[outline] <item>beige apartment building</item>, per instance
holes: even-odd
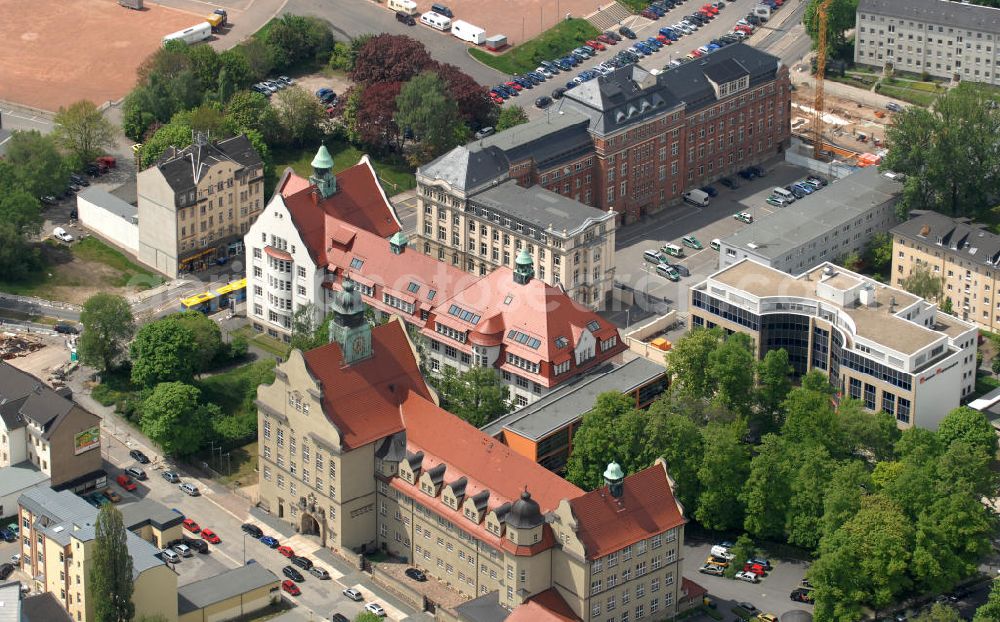
[[[19,522],[21,541],[22,568],[33,577],[35,590],[50,592],[77,622],[90,622],[96,619],[90,584],[90,570],[95,534],[94,525],[98,511],[83,499],[68,491],[57,492],[43,486],[27,490],[19,499]],[[177,622],[177,574],[158,557],[159,549],[130,531],[125,540],[133,562],[134,601],[136,617],[160,615],[168,622]]]
[[[917,264],[926,265],[935,276],[943,279],[943,297],[950,300],[953,314],[986,330],[995,332],[1000,331],[1000,299],[997,295],[997,288],[1000,284],[1000,237],[967,219],[956,219],[934,212],[926,212],[892,228],[893,241],[892,284],[901,287],[904,279],[909,276]]]
[[[497,611],[540,606],[571,613],[582,620],[660,620],[676,613],[681,589],[681,562],[678,552],[685,521],[663,461],[628,477],[613,463],[605,473],[606,485],[589,494],[437,406],[436,398],[421,376],[414,347],[398,317],[373,329],[366,320],[360,290],[349,284],[334,294],[330,343],[306,352],[295,351],[276,369],[275,382],[258,388],[261,505],[302,533],[317,535],[323,546],[344,551],[383,550],[408,560],[468,598],[494,598]]]
[[[169,148],[157,163],[137,174],[139,248],[138,257],[141,262],[172,278],[185,271],[197,270],[217,260],[240,254],[243,248],[243,237],[265,206],[263,161],[246,136],[242,135],[214,142],[205,133],[194,134],[192,144],[185,149]]]
[[[524,188],[511,178],[492,184],[489,179],[481,179],[481,187],[471,186],[473,179],[460,179],[461,164],[456,160],[475,160],[475,154],[460,149],[417,171],[417,226],[419,250],[451,265],[475,274],[485,275],[500,265],[514,269],[517,256],[523,248],[532,259],[538,279],[551,285],[560,285],[576,301],[596,310],[603,308],[614,281],[615,213],[610,210],[605,212],[537,185]],[[466,161],[463,166],[471,168],[473,163]]]

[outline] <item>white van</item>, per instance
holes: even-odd
[[[409,15],[414,15],[418,12],[417,5],[413,0],[388,0],[387,6],[392,10]]]
[[[710,555],[724,559],[728,561],[732,560],[735,556],[725,547],[718,545],[714,545],[710,551]]]
[[[447,17],[434,12],[426,12],[421,15],[420,22],[424,24],[440,31],[446,31],[450,30],[452,24],[451,19]]]
[[[455,20],[452,25],[451,31],[454,36],[465,41],[478,45],[485,43],[486,37],[485,30],[462,20]]]
[[[683,200],[694,205],[704,207],[709,205],[709,195],[705,192],[699,189],[693,189],[683,194]]]
[[[789,203],[795,202],[795,195],[791,192],[784,188],[780,187],[776,187],[772,189],[772,193],[777,196],[785,200]]]

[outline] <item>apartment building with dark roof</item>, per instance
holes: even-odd
[[[242,239],[265,206],[263,162],[245,134],[213,142],[204,133],[194,133],[192,144],[182,149],[174,146],[167,149],[156,164],[137,174],[139,249],[138,258],[144,264],[172,278],[186,271],[195,270],[243,251]]]

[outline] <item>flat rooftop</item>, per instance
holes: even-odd
[[[859,336],[905,354],[912,354],[940,339],[945,332],[938,332],[897,316],[898,312],[922,300],[908,292],[885,285],[831,264],[825,263],[797,277],[750,260],[743,260],[712,275],[708,279],[746,292],[758,298],[781,296],[789,296],[815,300],[842,309],[853,319]],[[817,284],[821,281],[837,289],[848,289],[864,283],[874,287],[876,302],[871,306],[856,304],[844,306],[817,295]],[[948,329],[959,335],[969,329],[959,330],[963,323],[952,317]],[[832,276],[824,273],[828,266],[834,271]]]
[[[843,226],[874,207],[899,198],[903,185],[879,173],[876,167],[865,167],[841,179],[833,181],[825,189],[802,198],[765,216],[756,219],[753,224],[724,239],[724,243],[735,248],[749,249],[758,256],[775,260],[806,243]]]
[[[599,394],[610,391],[625,392],[652,381],[666,372],[665,365],[654,363],[642,357],[638,357],[621,365],[603,365],[592,373],[582,377],[533,403],[494,421],[481,429],[486,433],[495,436],[505,429],[530,439],[538,440],[555,431],[563,428],[593,408]]]
[[[236,596],[273,584],[276,588],[280,579],[270,571],[257,563],[252,562],[243,566],[231,569],[214,576],[178,587],[178,613],[183,614],[202,609]]]
[[[470,198],[470,202],[510,215],[535,225],[540,231],[546,231],[551,227],[553,232],[560,236],[565,229],[568,235],[573,235],[582,228],[594,222],[613,220],[613,213],[606,212],[548,190],[537,185],[526,188],[520,186],[513,180],[507,180]]]

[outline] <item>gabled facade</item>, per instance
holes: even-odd
[[[607,487],[588,494],[437,406],[436,398],[420,377],[415,350],[399,318],[373,329],[365,320],[361,294],[349,280],[335,295],[329,344],[304,353],[295,350],[276,370],[275,383],[258,388],[261,505],[302,532],[317,535],[324,546],[345,551],[383,550],[408,560],[469,598],[496,592],[499,605],[512,611],[527,602],[563,610],[571,617],[604,622],[605,611],[617,616],[615,599],[632,620],[658,620],[675,613],[681,571],[677,550],[683,535],[684,519],[662,462],[627,479],[616,465],[609,466]]]
[[[330,173],[332,163],[322,147],[314,163],[315,173],[306,185],[287,175],[282,186],[246,238],[248,257],[248,313],[256,329],[288,340],[295,311],[311,304],[315,323],[321,321],[348,279],[381,320],[395,314],[426,338],[427,366],[435,373],[449,366],[461,372],[475,365],[495,367],[510,388],[513,403],[527,405],[560,384],[618,355],[626,349],[614,325],[571,299],[564,290],[537,280],[531,257],[523,247],[513,269],[502,267],[480,277],[412,250],[367,160],[335,176]]]

